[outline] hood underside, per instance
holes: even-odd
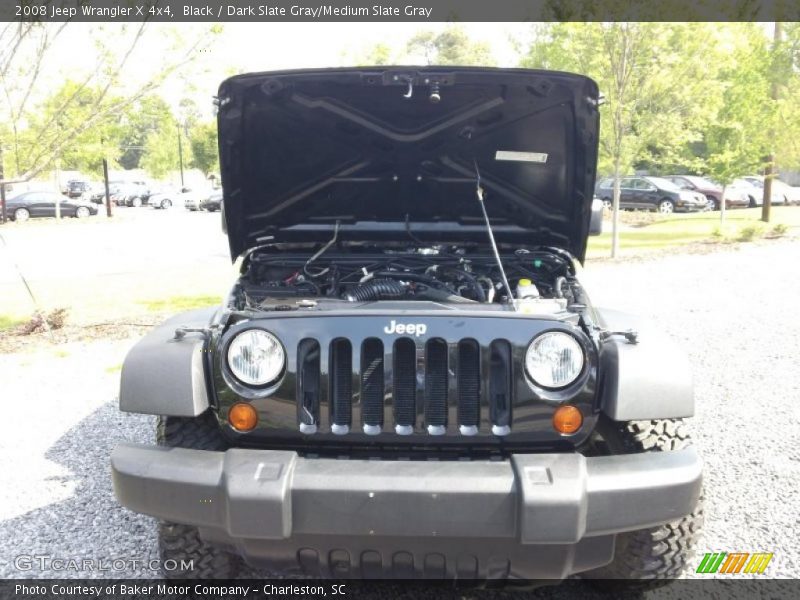
[[[323,242],[332,238],[338,222],[337,240],[349,241],[487,242],[487,234],[476,194],[477,172],[497,243],[558,246],[583,261],[589,227],[598,145],[597,85],[580,75],[535,70],[445,67],[375,67],[277,72],[235,76],[222,83],[219,92],[219,145],[226,223],[233,260],[254,246],[275,242]]]

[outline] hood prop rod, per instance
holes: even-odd
[[[485,207],[484,198],[484,191],[481,185],[481,178],[477,162],[475,159],[474,164],[476,179],[476,196],[480,205],[486,226],[494,256],[505,288],[507,293],[508,302],[516,309],[513,300],[513,294],[504,269],[499,252],[497,247],[488,215]]]

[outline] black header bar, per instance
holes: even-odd
[[[389,22],[495,22],[590,21],[800,21],[800,2],[784,0],[716,0],[710,3],[693,0],[365,0],[328,1],[324,0],[1,0],[0,5],[0,22],[17,20],[49,22],[77,21],[86,22],[138,22],[143,21],[174,22]]]

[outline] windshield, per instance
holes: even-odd
[[[660,189],[671,191],[680,191],[680,188],[669,180],[658,177],[648,177],[647,180],[651,183],[656,186]]]

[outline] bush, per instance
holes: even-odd
[[[742,227],[739,231],[738,240],[744,242],[751,241],[757,237],[762,236],[764,232],[762,226],[755,224]]]
[[[773,226],[770,231],[770,236],[775,237],[780,237],[786,234],[789,228],[787,224],[783,223],[778,223]]]

